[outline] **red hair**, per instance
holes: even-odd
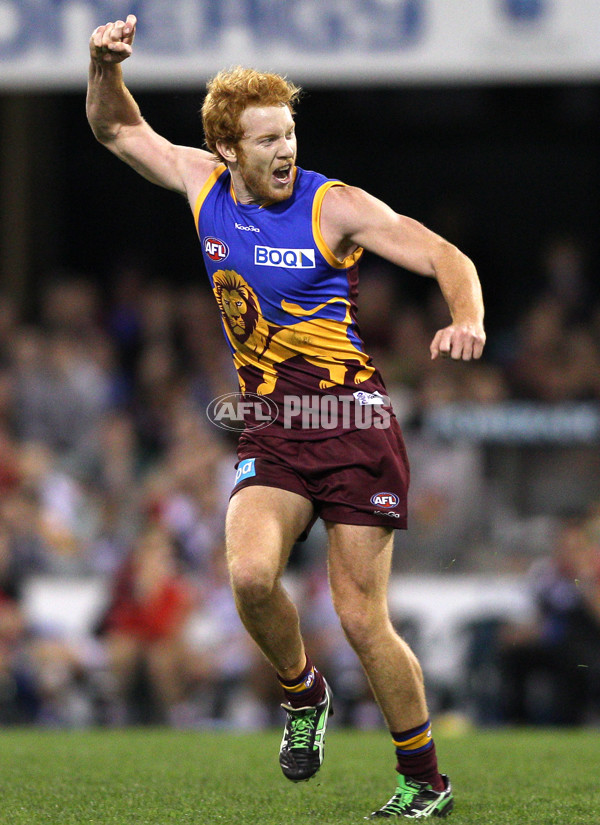
[[[240,125],[240,119],[243,112],[248,106],[276,106],[287,105],[293,115],[294,107],[302,90],[278,74],[263,73],[238,66],[230,70],[221,71],[207,83],[207,92],[201,111],[206,147],[222,161],[222,157],[217,148],[217,142],[222,141],[232,146],[236,146],[244,135]]]

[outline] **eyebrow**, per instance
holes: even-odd
[[[250,138],[258,141],[263,140],[269,138],[276,138],[281,133],[273,131],[268,133],[260,134],[254,138]],[[285,130],[284,134],[287,134],[295,129],[295,121],[289,128]]]

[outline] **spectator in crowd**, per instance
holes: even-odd
[[[589,263],[588,251],[581,239],[570,233],[562,232],[550,237],[542,247],[542,268],[544,280],[544,289],[561,303],[570,319],[575,319],[583,317],[590,300]]]
[[[598,376],[600,372],[600,348],[596,345],[590,325],[569,322],[567,315],[568,307],[554,296],[547,294],[541,296],[519,320],[517,328],[517,348],[508,372],[514,393],[519,397],[554,403],[572,400],[587,400],[598,396]]]
[[[32,721],[36,712],[34,694],[28,675],[25,658],[26,636],[26,623],[20,604],[20,575],[15,566],[9,532],[4,528],[0,528],[0,724]]]
[[[132,553],[118,573],[115,581],[111,600],[99,631],[107,650],[109,667],[114,678],[114,720],[122,723],[136,721],[131,702],[137,679],[142,676],[150,691],[151,720],[175,723],[186,694],[187,660],[184,633],[186,621],[193,606],[193,594],[187,581],[177,570],[173,542],[168,532],[158,526],[149,526],[139,537]]]
[[[568,518],[561,526],[552,556],[535,562],[530,573],[530,583],[537,606],[537,618],[533,623],[505,628],[501,636],[502,683],[504,687],[506,720],[513,723],[576,725],[588,721],[600,712],[600,540],[593,530],[596,521],[590,519]]]

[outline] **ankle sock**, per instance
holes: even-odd
[[[396,771],[419,782],[425,782],[431,785],[434,790],[438,792],[444,790],[445,786],[438,770],[435,746],[431,732],[431,724],[429,718],[424,724],[402,732],[391,732],[396,750],[397,762]]]
[[[323,676],[312,663],[307,655],[305,667],[299,676],[292,680],[287,680],[278,675],[278,679],[284,691],[285,699],[286,703],[295,708],[313,706],[317,704],[323,697],[325,693],[325,682]]]

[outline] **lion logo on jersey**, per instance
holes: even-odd
[[[282,310],[296,318],[310,318],[286,326],[273,324],[264,319],[256,293],[235,270],[218,270],[213,277],[213,289],[223,320],[225,330],[234,352],[234,363],[240,379],[240,389],[246,391],[240,372],[241,367],[252,366],[262,371],[262,382],[256,389],[257,394],[267,395],[273,392],[277,381],[277,365],[298,355],[310,363],[328,371],[329,377],[318,382],[321,389],[343,384],[349,361],[358,361],[362,368],[355,374],[354,381],[357,385],[368,379],[374,372],[365,353],[356,347],[347,334],[351,323],[350,302],[344,298],[333,298],[310,309],[285,301],[281,302]],[[311,318],[325,307],[337,303],[345,304],[346,308],[344,320],[317,318]]]

